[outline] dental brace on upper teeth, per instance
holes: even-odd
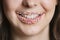
[[[23,15],[27,18],[28,18],[32,19],[37,17],[39,15],[36,14],[32,15],[34,14],[30,15]]]
[[[37,14],[28,14],[30,15],[21,14],[22,16],[26,18],[33,19],[37,17],[39,15]]]

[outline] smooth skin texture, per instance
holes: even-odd
[[[57,6],[57,1],[55,0],[3,0],[3,4],[4,12],[7,18],[11,25],[11,29],[12,35],[13,38],[11,39],[16,40],[49,40],[49,24],[53,17],[55,10],[56,4]],[[38,12],[36,13],[40,12],[40,13],[44,12],[45,13],[42,17],[37,23],[29,25],[30,24],[25,24],[20,21],[17,17],[16,11],[29,12]],[[27,7],[27,5],[28,5],[28,6]]]

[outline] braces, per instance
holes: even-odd
[[[26,15],[21,13],[18,15],[22,15],[21,16],[26,18],[33,19],[39,15],[40,14],[32,14]]]
[[[23,17],[30,19],[33,19],[37,17],[43,15],[41,14],[32,13],[30,14],[25,14],[18,12],[16,13]]]

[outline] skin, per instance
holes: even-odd
[[[49,31],[48,30],[49,30],[49,23],[50,23],[50,21],[52,20],[55,11],[55,8],[57,4],[57,1],[56,0],[5,0],[3,1],[3,8],[4,8],[4,12],[11,25],[11,29],[12,31],[11,32],[12,32],[12,36],[14,34],[15,35],[21,36],[20,38],[23,36],[24,37],[25,36],[26,37],[26,36],[35,36],[36,39],[38,37],[38,40],[39,40],[39,37],[41,38],[41,40],[45,40],[45,39],[41,38],[40,36],[43,35],[45,33],[45,36],[47,36],[46,38],[46,40],[48,40],[47,38],[48,38],[48,33]],[[21,11],[22,10],[22,12],[40,12],[41,13],[41,12],[45,12],[45,13],[42,17],[37,23],[29,25],[29,24],[25,24],[20,21],[19,20],[17,17],[16,11]],[[37,36],[37,33],[39,36]],[[26,6],[28,4],[28,6]],[[27,38],[25,38],[27,40]],[[17,39],[17,36],[16,39]],[[22,4],[22,3],[24,3]],[[23,4],[25,4],[23,5]],[[46,30],[44,31],[44,30]],[[41,34],[41,33],[43,33]],[[26,4],[25,3],[26,3]],[[12,30],[13,29],[13,30]],[[14,36],[13,36],[14,37]],[[36,36],[37,36],[37,37]],[[28,38],[29,39],[29,38]],[[31,38],[30,38],[31,39]],[[32,40],[33,40],[33,39]],[[35,40],[35,39],[34,40]],[[36,40],[37,40],[37,39]]]

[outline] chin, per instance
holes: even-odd
[[[22,31],[24,35],[29,36],[31,36],[36,35],[40,33],[40,30],[34,30],[31,29],[27,30],[20,30]]]
[[[40,34],[40,33],[45,27],[41,25],[40,26],[36,25],[27,25],[20,23],[20,26],[18,23],[19,26],[16,27],[18,28],[14,27],[17,29],[14,30],[18,29],[20,30],[16,30],[19,32],[16,33],[21,33],[22,35],[31,36],[35,35]],[[42,27],[41,28],[41,26],[42,26]]]

